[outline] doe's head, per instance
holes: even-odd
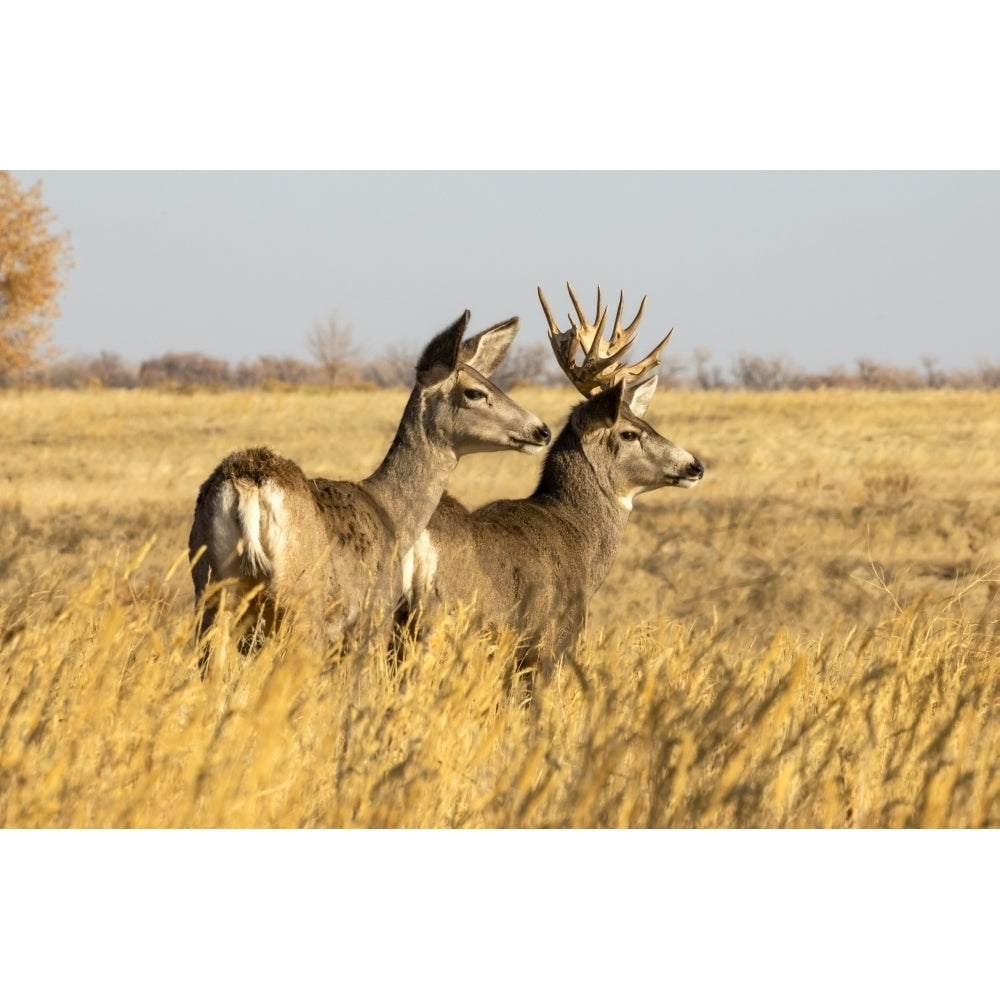
[[[544,422],[513,400],[488,378],[504,359],[519,328],[519,318],[513,317],[463,341],[471,314],[466,310],[458,320],[431,340],[422,353],[417,366],[417,390],[422,397],[424,418],[428,431],[447,443],[459,458],[465,454],[502,450],[513,450],[528,454],[540,452],[551,441],[551,432]]]

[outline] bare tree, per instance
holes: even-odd
[[[945,377],[941,371],[937,368],[938,363],[940,359],[936,356],[926,354],[921,356],[921,362],[925,370],[926,383],[928,387],[935,388],[941,387],[945,382]]]
[[[700,347],[694,350],[695,368],[695,381],[700,388],[705,390],[723,387],[726,383],[721,370],[718,366],[708,367],[712,356],[711,349]]]
[[[68,234],[51,232],[56,217],[42,200],[40,183],[24,191],[8,171],[0,171],[0,385],[4,385],[13,374],[35,368],[44,360],[52,322],[59,314],[57,297],[64,284],[63,270],[72,264]]]
[[[111,388],[133,388],[137,385],[138,367],[125,361],[117,352],[102,351],[92,365],[94,376],[105,386]]]
[[[553,385],[562,383],[560,373],[553,363],[553,356],[544,343],[522,345],[511,351],[500,373],[494,378],[494,382],[506,391],[520,383],[548,384]]]
[[[779,357],[766,358],[748,353],[741,353],[733,367],[734,378],[737,384],[747,389],[763,391],[790,387],[794,388],[801,376],[795,367],[788,361]]]
[[[184,385],[208,385],[229,384],[231,380],[231,371],[228,361],[208,356],[200,352],[168,352],[162,356],[144,361],[139,367],[138,380],[140,385],[146,387],[155,387],[170,383]]]
[[[857,359],[858,373],[858,379],[862,387],[886,390],[899,390],[919,388],[926,383],[915,369],[890,366],[879,363],[867,358]]]
[[[417,353],[408,346],[396,343],[386,348],[381,355],[362,369],[362,377],[374,383],[381,388],[404,386],[411,386],[417,362]]]
[[[98,386],[112,388],[134,388],[137,384],[137,367],[126,362],[116,353],[104,351],[98,356],[75,355],[51,362],[29,373],[22,373],[21,379],[31,384],[59,388],[85,388]]]
[[[669,358],[664,361],[661,360],[660,365],[661,370],[658,374],[659,384],[665,388],[677,388],[681,383],[681,377],[688,368],[688,364],[678,359],[673,359]]]
[[[238,386],[245,387],[265,385],[269,383],[284,383],[290,385],[313,384],[322,384],[330,379],[324,366],[311,364],[291,356],[279,356],[262,355],[252,362],[244,361],[237,366],[234,375],[234,381]]]
[[[981,358],[977,363],[977,380],[982,387],[986,388],[995,389],[1000,388],[1000,363],[991,362]]]
[[[354,343],[351,326],[340,321],[335,309],[324,323],[317,322],[308,339],[308,346],[311,354],[324,369],[330,384],[339,384],[357,379],[357,363],[360,352]]]

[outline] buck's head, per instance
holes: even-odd
[[[659,356],[669,340],[672,330],[642,361],[628,366],[623,359],[632,344],[647,301],[644,296],[634,320],[626,327],[621,326],[625,298],[621,294],[611,337],[604,337],[607,314],[599,286],[594,323],[588,321],[570,283],[566,284],[577,315],[566,331],[560,331],[540,287],[538,293],[549,327],[550,345],[564,373],[587,401],[577,406],[568,422],[602,487],[628,510],[637,494],[667,486],[692,487],[704,476],[704,466],[692,455],[666,439],[643,419],[657,385],[657,376],[643,377],[659,363]],[[582,348],[584,358],[578,363],[577,356]]]
[[[635,495],[667,486],[691,488],[704,476],[704,466],[694,456],[661,435],[643,419],[656,387],[657,377],[653,376],[640,383],[619,382],[578,405],[571,416],[570,421],[591,466],[607,493],[615,498],[623,508],[630,509]]]
[[[518,330],[520,320],[515,317],[462,341],[471,315],[467,309],[462,317],[432,340],[423,351],[417,366],[416,392],[421,399],[422,421],[428,436],[449,446],[458,458],[466,454],[499,450],[514,450],[529,454],[540,452],[551,439],[551,431],[540,419],[512,400],[488,378],[503,360]]]

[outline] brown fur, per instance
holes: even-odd
[[[585,623],[588,604],[613,564],[629,517],[633,493],[671,485],[693,485],[704,472],[697,459],[665,439],[628,407],[644,384],[625,389],[620,385],[577,406],[546,458],[539,485],[531,497],[496,501],[470,512],[446,493],[415,550],[425,561],[414,569],[414,587],[400,618],[451,609],[474,596],[476,620],[489,631],[510,626],[520,634],[521,662],[549,664],[575,642]],[[638,409],[643,413],[652,389],[647,387]],[[639,435],[636,443],[622,438],[623,433]]]
[[[362,641],[392,608],[402,593],[401,562],[434,510],[450,473],[463,453],[501,449],[537,452],[550,439],[547,427],[511,400],[485,377],[500,363],[518,327],[516,318],[462,342],[469,314],[430,342],[418,362],[416,383],[386,458],[368,478],[357,483],[307,478],[297,464],[263,447],[238,452],[226,457],[200,489],[189,541],[196,598],[202,611],[201,632],[209,630],[219,613],[243,609],[235,631],[243,649],[251,648],[292,612],[304,620],[314,638],[335,644]]]

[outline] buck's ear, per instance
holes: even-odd
[[[579,406],[574,412],[574,416],[577,428],[582,434],[612,427],[618,418],[623,398],[623,385],[619,383],[610,388],[603,390]]]
[[[486,377],[490,377],[503,360],[507,353],[519,328],[519,317],[514,317],[470,338],[462,343],[460,354],[460,361]]]
[[[624,400],[634,416],[642,418],[646,412],[650,403],[657,384],[658,377],[654,375],[648,379],[642,382],[630,385],[625,391]]]
[[[455,371],[460,361],[460,351],[462,339],[470,319],[470,313],[467,309],[458,320],[431,340],[424,349],[417,364],[417,382],[421,385],[431,385],[441,381]]]

